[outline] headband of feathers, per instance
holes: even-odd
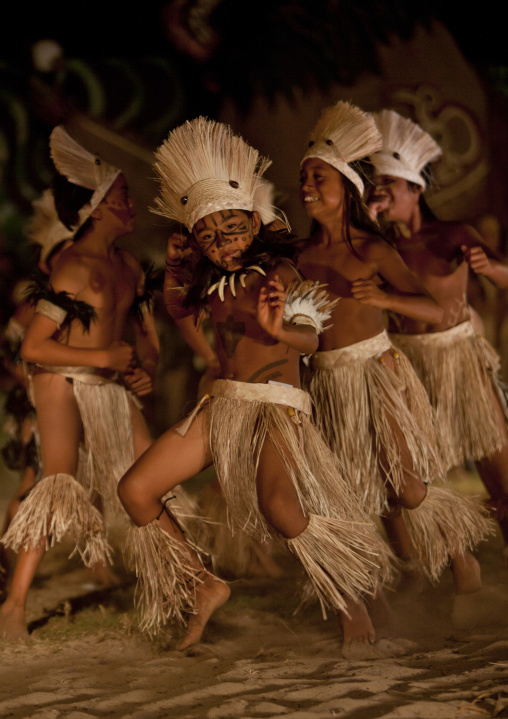
[[[77,224],[72,228],[75,233],[84,223],[103,199],[117,177],[121,174],[121,170],[101,160],[98,155],[92,154],[75,141],[60,124],[52,130],[50,137],[50,151],[53,162],[57,171],[73,184],[93,191],[93,195],[87,203],[80,209]]]
[[[185,225],[190,232],[199,219],[218,210],[233,209],[251,211],[268,210],[268,201],[256,199],[262,176],[271,163],[267,158],[260,157],[258,151],[250,146],[227,125],[199,117],[176,128],[156,151],[154,166],[159,184],[160,194],[155,200],[153,212]],[[272,220],[277,216],[274,211]]]
[[[421,173],[427,164],[436,160],[441,156],[442,150],[432,137],[417,124],[411,120],[403,117],[393,110],[385,109],[374,115],[377,126],[381,132],[383,145],[381,149],[372,156],[371,160],[375,168],[376,174],[402,178],[415,183],[426,189],[426,182]]]
[[[351,167],[350,163],[366,158],[374,152],[380,149],[382,145],[380,133],[376,126],[373,116],[356,106],[344,101],[340,101],[324,110],[310,134],[309,141],[309,147],[304,156],[301,163],[310,158],[319,158],[331,165],[353,182],[362,196],[364,189],[363,180],[359,172]]]

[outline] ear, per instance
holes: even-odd
[[[252,227],[254,235],[256,235],[259,233],[261,226],[261,218],[259,212],[255,211],[253,211],[252,216]]]

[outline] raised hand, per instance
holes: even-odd
[[[267,284],[260,289],[257,308],[257,318],[260,325],[267,333],[276,338],[281,332],[283,324],[283,317],[286,298],[286,294],[284,286],[276,274],[273,280],[269,280]]]
[[[478,246],[474,247],[469,247],[462,244],[461,249],[465,260],[474,272],[478,274],[488,274],[492,267],[491,262],[482,248]]]
[[[168,239],[166,257],[166,267],[170,268],[180,266],[185,257],[192,253],[192,249],[188,245],[188,238],[183,233],[177,232],[173,232]]]

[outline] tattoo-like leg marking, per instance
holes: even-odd
[[[227,357],[232,359],[238,344],[245,334],[245,323],[240,321],[236,322],[233,314],[227,316],[226,322],[217,322],[217,329],[220,337]]]

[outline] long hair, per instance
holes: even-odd
[[[51,185],[54,197],[54,202],[57,213],[61,222],[71,231],[78,221],[78,215],[81,208],[90,201],[93,194],[93,190],[87,189],[74,184],[68,181],[63,175],[56,173],[54,177]],[[91,217],[90,217],[76,233],[74,239],[78,239],[91,224]]]
[[[393,246],[392,241],[384,234],[378,223],[371,218],[364,203],[356,185],[341,173],[344,189],[344,204],[342,216],[342,229],[345,240],[351,253],[361,261],[366,261],[354,247],[351,237],[351,227],[364,231],[375,236]],[[310,231],[310,238],[318,238],[320,231],[320,226],[318,222],[313,220]],[[365,172],[362,173],[366,176]]]

